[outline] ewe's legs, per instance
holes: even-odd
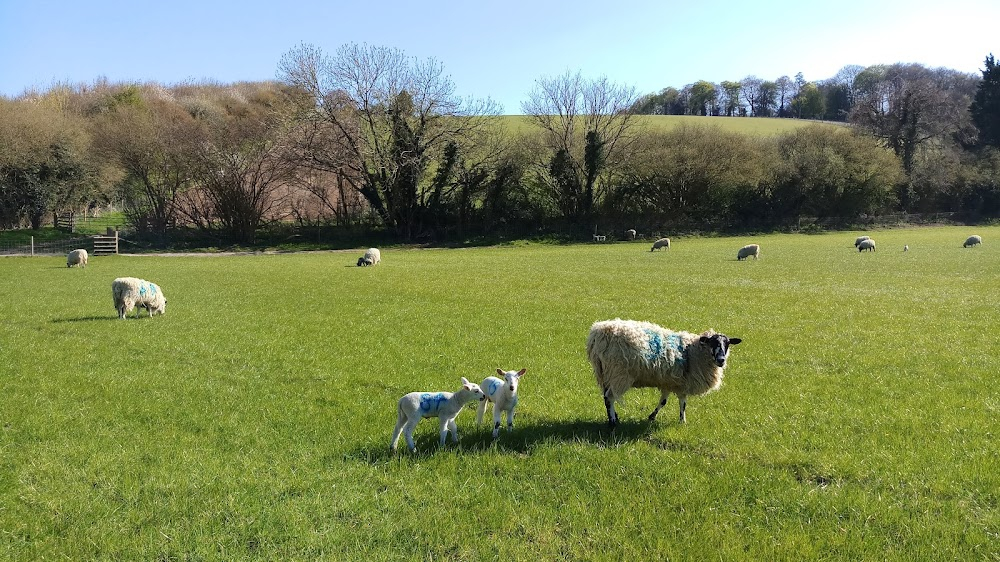
[[[686,423],[686,414],[685,416],[686,408],[686,395],[678,394],[680,404],[679,409],[679,419],[680,423]]]
[[[610,395],[610,389],[606,387],[604,394],[604,401],[608,418],[608,424],[610,429],[614,430],[619,421],[614,406],[614,400]]]
[[[656,407],[653,411],[648,417],[648,420],[651,421],[655,420],[660,410],[667,402],[670,393],[667,391],[661,391],[661,399]]]

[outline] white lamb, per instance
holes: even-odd
[[[630,229],[625,231],[625,236],[626,240],[635,240],[637,234],[636,230],[632,229]]]
[[[661,393],[661,400],[648,418],[653,421],[671,393],[677,394],[679,401],[679,418],[681,423],[686,422],[686,401],[688,396],[704,394],[720,387],[730,347],[741,342],[741,338],[731,338],[710,330],[699,335],[683,331],[672,331],[648,322],[616,319],[596,322],[591,327],[586,346],[589,360],[593,367],[596,380],[602,391],[610,427],[614,429],[619,421],[614,405],[630,388],[658,388]]]
[[[458,443],[457,425],[455,420],[466,404],[476,400],[485,400],[485,395],[479,386],[462,377],[462,388],[456,392],[412,392],[405,395],[398,402],[398,415],[390,445],[391,451],[395,452],[400,435],[405,429],[405,438],[410,452],[416,451],[412,435],[417,423],[424,418],[438,417],[440,421],[440,446],[444,446],[448,430],[452,432],[453,442]]]
[[[71,267],[75,265],[85,268],[88,262],[88,252],[84,249],[76,249],[68,253],[67,258],[67,268]]]
[[[113,300],[120,319],[124,319],[131,310],[136,307],[136,319],[140,313],[139,309],[146,309],[151,317],[155,313],[164,314],[167,301],[163,292],[157,284],[133,277],[116,278],[112,284]]]
[[[866,250],[874,252],[876,249],[875,241],[869,238],[861,241],[858,245],[858,251],[861,252]]]
[[[665,248],[670,249],[670,238],[660,238],[654,242],[651,248],[651,252],[661,248]]]
[[[743,247],[738,251],[737,258],[738,261],[746,259],[751,256],[756,260],[760,254],[760,246],[757,244],[750,244]]]
[[[968,237],[966,241],[963,244],[963,248],[976,246],[982,244],[982,239],[980,235],[973,235]]]
[[[856,247],[864,241],[870,239],[870,237],[866,235],[865,236],[861,236],[855,239],[854,246]]]
[[[488,402],[492,405],[492,410],[494,422],[493,433],[494,438],[498,438],[502,414],[506,411],[507,425],[507,430],[512,431],[514,426],[515,408],[518,403],[518,395],[517,391],[520,378],[525,374],[526,368],[519,371],[504,371],[498,368],[495,372],[503,378],[490,376],[483,380],[480,386],[486,396],[486,400],[481,401],[477,410],[477,426],[481,425]]]

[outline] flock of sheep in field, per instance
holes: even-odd
[[[671,394],[676,394],[679,404],[679,422],[685,423],[687,397],[705,394],[720,387],[731,346],[741,343],[741,339],[708,330],[699,334],[668,329],[652,323],[617,319],[594,322],[586,341],[586,352],[604,401],[609,427],[613,430],[619,422],[615,405],[630,388],[657,388],[661,394],[658,404],[647,419],[653,421]],[[400,436],[404,436],[409,450],[414,453],[413,430],[423,418],[439,418],[439,445],[444,447],[449,431],[454,442],[458,442],[456,418],[467,404],[478,401],[477,426],[481,424],[487,406],[492,406],[494,439],[498,438],[502,419],[505,414],[508,433],[513,430],[519,383],[527,369],[505,371],[496,368],[496,376],[487,376],[479,385],[462,377],[462,386],[455,392],[434,391],[407,393],[397,402],[397,420],[390,442],[390,450],[395,453]],[[119,277],[112,282],[113,301],[119,319],[124,319],[135,308],[137,319],[142,309],[148,310],[149,316],[165,313],[166,299],[163,290],[155,283],[132,277]],[[67,254],[67,267],[87,267],[89,257],[86,249],[76,249]],[[358,267],[378,265],[382,261],[378,248],[370,248],[357,261]],[[737,251],[737,261],[760,257],[760,245],[748,243]],[[859,252],[876,250],[875,240],[868,236],[859,236],[854,243]],[[659,238],[652,245],[651,252],[672,247],[669,238]],[[970,235],[963,244],[964,248],[982,245],[981,235]],[[628,230],[625,237],[630,240],[637,238],[634,230]]]

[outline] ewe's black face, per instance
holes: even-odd
[[[699,341],[710,350],[718,367],[723,368],[726,362],[730,346],[739,344],[742,340],[739,338],[729,338],[723,334],[715,334],[708,337],[702,336]]]

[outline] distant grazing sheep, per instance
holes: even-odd
[[[626,240],[635,240],[637,234],[636,230],[632,229],[630,229],[625,231],[625,236]]]
[[[161,314],[165,313],[166,300],[163,292],[157,284],[133,277],[116,278],[112,284],[113,300],[120,319],[124,319],[131,310],[136,307],[136,319],[140,313],[139,309],[146,309],[151,317],[154,313]]]
[[[658,388],[661,393],[661,400],[648,418],[653,421],[671,393],[678,395],[680,423],[686,422],[686,401],[688,396],[705,394],[721,386],[730,346],[741,343],[741,338],[731,338],[710,330],[700,334],[673,331],[648,322],[616,319],[596,322],[592,326],[587,340],[586,349],[597,383],[602,391],[610,428],[614,429],[618,422],[614,404],[631,388]]]
[[[651,248],[651,252],[661,248],[665,248],[670,249],[670,238],[660,238],[654,242]]]
[[[963,244],[963,248],[976,246],[982,244],[982,239],[980,235],[973,235],[969,236]]]
[[[483,380],[480,386],[486,396],[486,400],[481,401],[477,410],[477,426],[481,424],[488,402],[492,405],[494,424],[492,436],[498,438],[502,412],[506,412],[507,424],[508,431],[512,431],[514,424],[515,408],[518,403],[518,387],[520,379],[525,373],[526,369],[518,371],[504,371],[498,368],[496,372],[501,378],[490,376]]]
[[[362,257],[358,259],[357,266],[363,266],[376,265],[380,263],[380,251],[376,248],[369,248]]]
[[[904,245],[903,251],[906,252],[907,252],[909,248],[908,245]]]
[[[89,257],[86,249],[76,249],[68,253],[67,258],[67,268],[77,265],[84,268],[87,266]]]
[[[756,260],[760,254],[760,246],[757,244],[750,244],[743,247],[738,251],[737,258],[738,261],[746,259],[751,256]]]
[[[858,251],[861,252],[866,250],[874,252],[876,249],[875,241],[869,238],[861,241],[858,245]]]
[[[456,392],[412,392],[405,395],[399,400],[397,408],[398,415],[390,445],[391,451],[395,452],[400,435],[404,432],[408,448],[412,453],[416,450],[412,435],[415,427],[422,418],[438,417],[440,422],[440,446],[444,446],[449,429],[454,442],[458,443],[457,425],[455,420],[466,404],[476,400],[485,400],[485,395],[479,386],[462,377],[462,388]]]
[[[870,237],[866,235],[867,236],[861,236],[857,238],[856,239],[854,243],[855,248],[856,247],[864,241],[870,239]]]

